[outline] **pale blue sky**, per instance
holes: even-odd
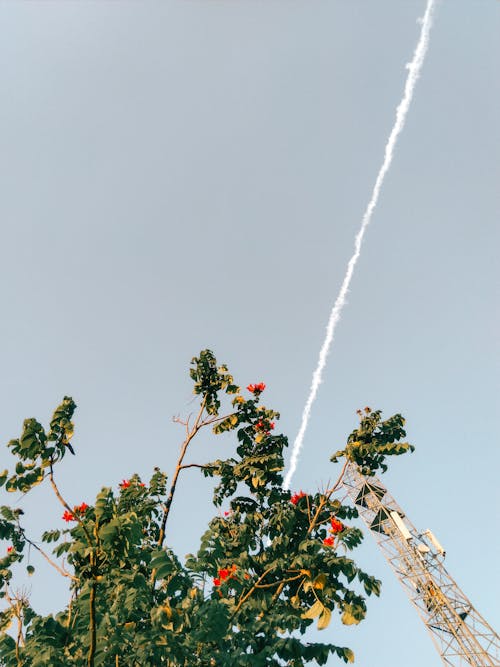
[[[4,442],[17,435],[24,417],[35,416],[46,422],[63,395],[70,393],[77,403],[75,447],[79,456],[65,459],[61,486],[74,503],[91,500],[102,484],[115,484],[135,471],[147,476],[155,464],[170,472],[182,434],[170,416],[190,410],[189,359],[203,347],[211,347],[241,383],[266,381],[266,402],[282,411],[281,428],[294,439],[327,321],[352,250],[353,240],[372,189],[418,35],[425,0],[197,0],[149,2],[4,2],[0,3],[0,255],[2,322],[0,333],[0,436]],[[385,483],[418,527],[432,529],[447,549],[447,568],[488,621],[498,622],[498,385],[498,290],[500,2],[492,0],[440,0],[423,73],[359,261],[292,487],[312,490],[336,474],[328,460],[356,423],[355,409],[366,405],[405,414],[416,454],[396,462]],[[321,637],[354,648],[358,667],[421,667],[441,664],[423,626],[368,535],[358,559],[384,582],[382,599],[369,602],[369,619],[356,629],[332,625]],[[180,490],[171,538],[180,555],[196,549],[198,536],[212,511],[210,485],[190,472]],[[66,600],[58,580],[49,573],[33,584],[33,600],[42,612],[54,610]],[[31,504],[33,529],[59,526],[60,506],[38,489]],[[217,457],[230,446],[202,438],[192,460]],[[4,449],[0,451],[0,469],[11,464]]]

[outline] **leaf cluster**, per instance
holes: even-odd
[[[310,625],[324,631],[335,617],[348,626],[361,622],[367,613],[365,596],[380,594],[380,582],[360,569],[350,554],[362,540],[361,530],[347,523],[358,515],[355,508],[343,504],[335,495],[342,481],[327,491],[294,495],[281,487],[287,437],[272,432],[280,413],[261,405],[261,389],[244,394],[224,365],[218,365],[211,350],[205,350],[192,360],[190,372],[201,409],[195,424],[185,423],[187,433],[169,490],[165,473],[156,468],[147,484],[134,474],[115,488],[103,487],[92,504],[73,505],[60,496],[54,472],[67,452],[73,429],[74,402],[67,396],[55,412],[47,433],[36,419],[25,420],[21,437],[8,445],[17,460],[14,472],[0,474],[0,485],[26,493],[37,484],[47,480],[59,500],[68,523],[44,530],[38,542],[28,537],[22,525],[22,510],[4,506],[0,508],[0,539],[11,545],[0,561],[0,593],[7,605],[0,613],[0,664],[6,667],[76,666],[105,667],[165,666],[170,667],[300,667],[312,663],[324,665],[332,654],[349,663],[355,659],[351,650],[328,642],[310,642],[306,636]],[[201,537],[198,551],[181,561],[172,549],[167,521],[179,476],[189,467],[199,468],[206,477],[217,479],[213,498],[216,512]],[[69,603],[58,613],[42,616],[33,609],[28,597],[12,587],[14,566],[26,557],[28,546],[36,549],[69,581]],[[338,452],[371,473],[384,466],[386,457],[412,448],[396,441],[405,434],[399,414],[382,423],[379,412],[369,412],[351,435],[344,450]],[[200,465],[183,465],[183,458],[197,432],[207,426],[215,434],[236,433],[233,455]],[[221,406],[230,401],[229,413],[221,415]]]
[[[384,473],[387,469],[386,459],[390,456],[395,456],[414,451],[414,446],[406,442],[400,442],[406,435],[404,428],[405,421],[401,414],[396,414],[385,420],[382,419],[380,410],[371,410],[368,406],[364,411],[358,410],[360,425],[352,431],[343,450],[339,450],[331,457],[331,461],[336,463],[342,456],[357,466],[363,475],[372,476],[379,470]]]

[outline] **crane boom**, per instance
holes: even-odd
[[[445,552],[430,530],[419,533],[388,491],[375,476],[367,477],[361,474],[356,465],[351,462],[347,466],[343,484],[348,494],[406,592],[430,633],[444,665],[456,667],[500,667],[500,641],[497,634],[473,606],[444,567],[443,562]]]

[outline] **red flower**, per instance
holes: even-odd
[[[221,583],[227,579],[231,579],[237,569],[237,565],[233,564],[230,569],[226,568],[222,568],[218,570],[218,577],[214,578],[213,581],[214,585],[217,586],[221,585]]]
[[[145,487],[145,484],[143,483],[139,483],[139,487]]]
[[[125,479],[123,479],[119,486],[123,489],[130,487],[130,481]]]
[[[14,552],[14,548],[13,546],[9,546],[8,548],[7,546],[7,554],[12,554],[10,553]]]
[[[292,495],[290,501],[292,504],[297,505],[298,501],[302,498],[307,496],[307,494],[301,490],[301,491]]]
[[[257,395],[264,391],[266,387],[265,383],[261,382],[261,383],[254,384],[250,384],[247,386],[247,390],[252,393]]]
[[[66,521],[66,522],[73,521],[75,520],[75,516],[70,512],[71,511],[65,510],[64,514],[62,515],[62,519]]]
[[[329,547],[333,547],[334,545],[335,538],[330,536],[324,539],[323,542],[324,545]]]
[[[331,528],[330,532],[334,534],[340,533],[343,529],[344,531],[344,526],[341,522],[334,518],[332,518],[331,521]]]
[[[265,431],[266,435],[269,435],[271,430],[275,429],[275,423],[273,422],[267,422],[260,420],[255,424],[255,429],[257,430],[261,430]]]
[[[75,506],[74,508],[74,512],[81,514],[84,514],[88,508],[88,505],[84,502],[82,502],[79,506]]]

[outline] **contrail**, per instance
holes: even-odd
[[[312,407],[322,380],[322,373],[326,364],[327,357],[333,341],[336,326],[340,318],[356,263],[359,257],[363,238],[377,204],[384,179],[390,167],[398,137],[404,126],[415,88],[427,51],[434,7],[434,0],[428,0],[424,16],[420,21],[421,25],[420,37],[413,55],[412,61],[406,65],[408,72],[402,99],[396,110],[396,119],[385,148],[384,160],[377,176],[370,201],[363,216],[361,226],[355,238],[354,252],[348,264],[346,273],[338,295],[330,315],[326,330],[326,335],[319,354],[318,364],[313,374],[310,391],[303,411],[301,425],[292,447],[290,466],[284,481],[284,488],[289,490],[291,480],[296,470],[304,437],[308,424]]]

